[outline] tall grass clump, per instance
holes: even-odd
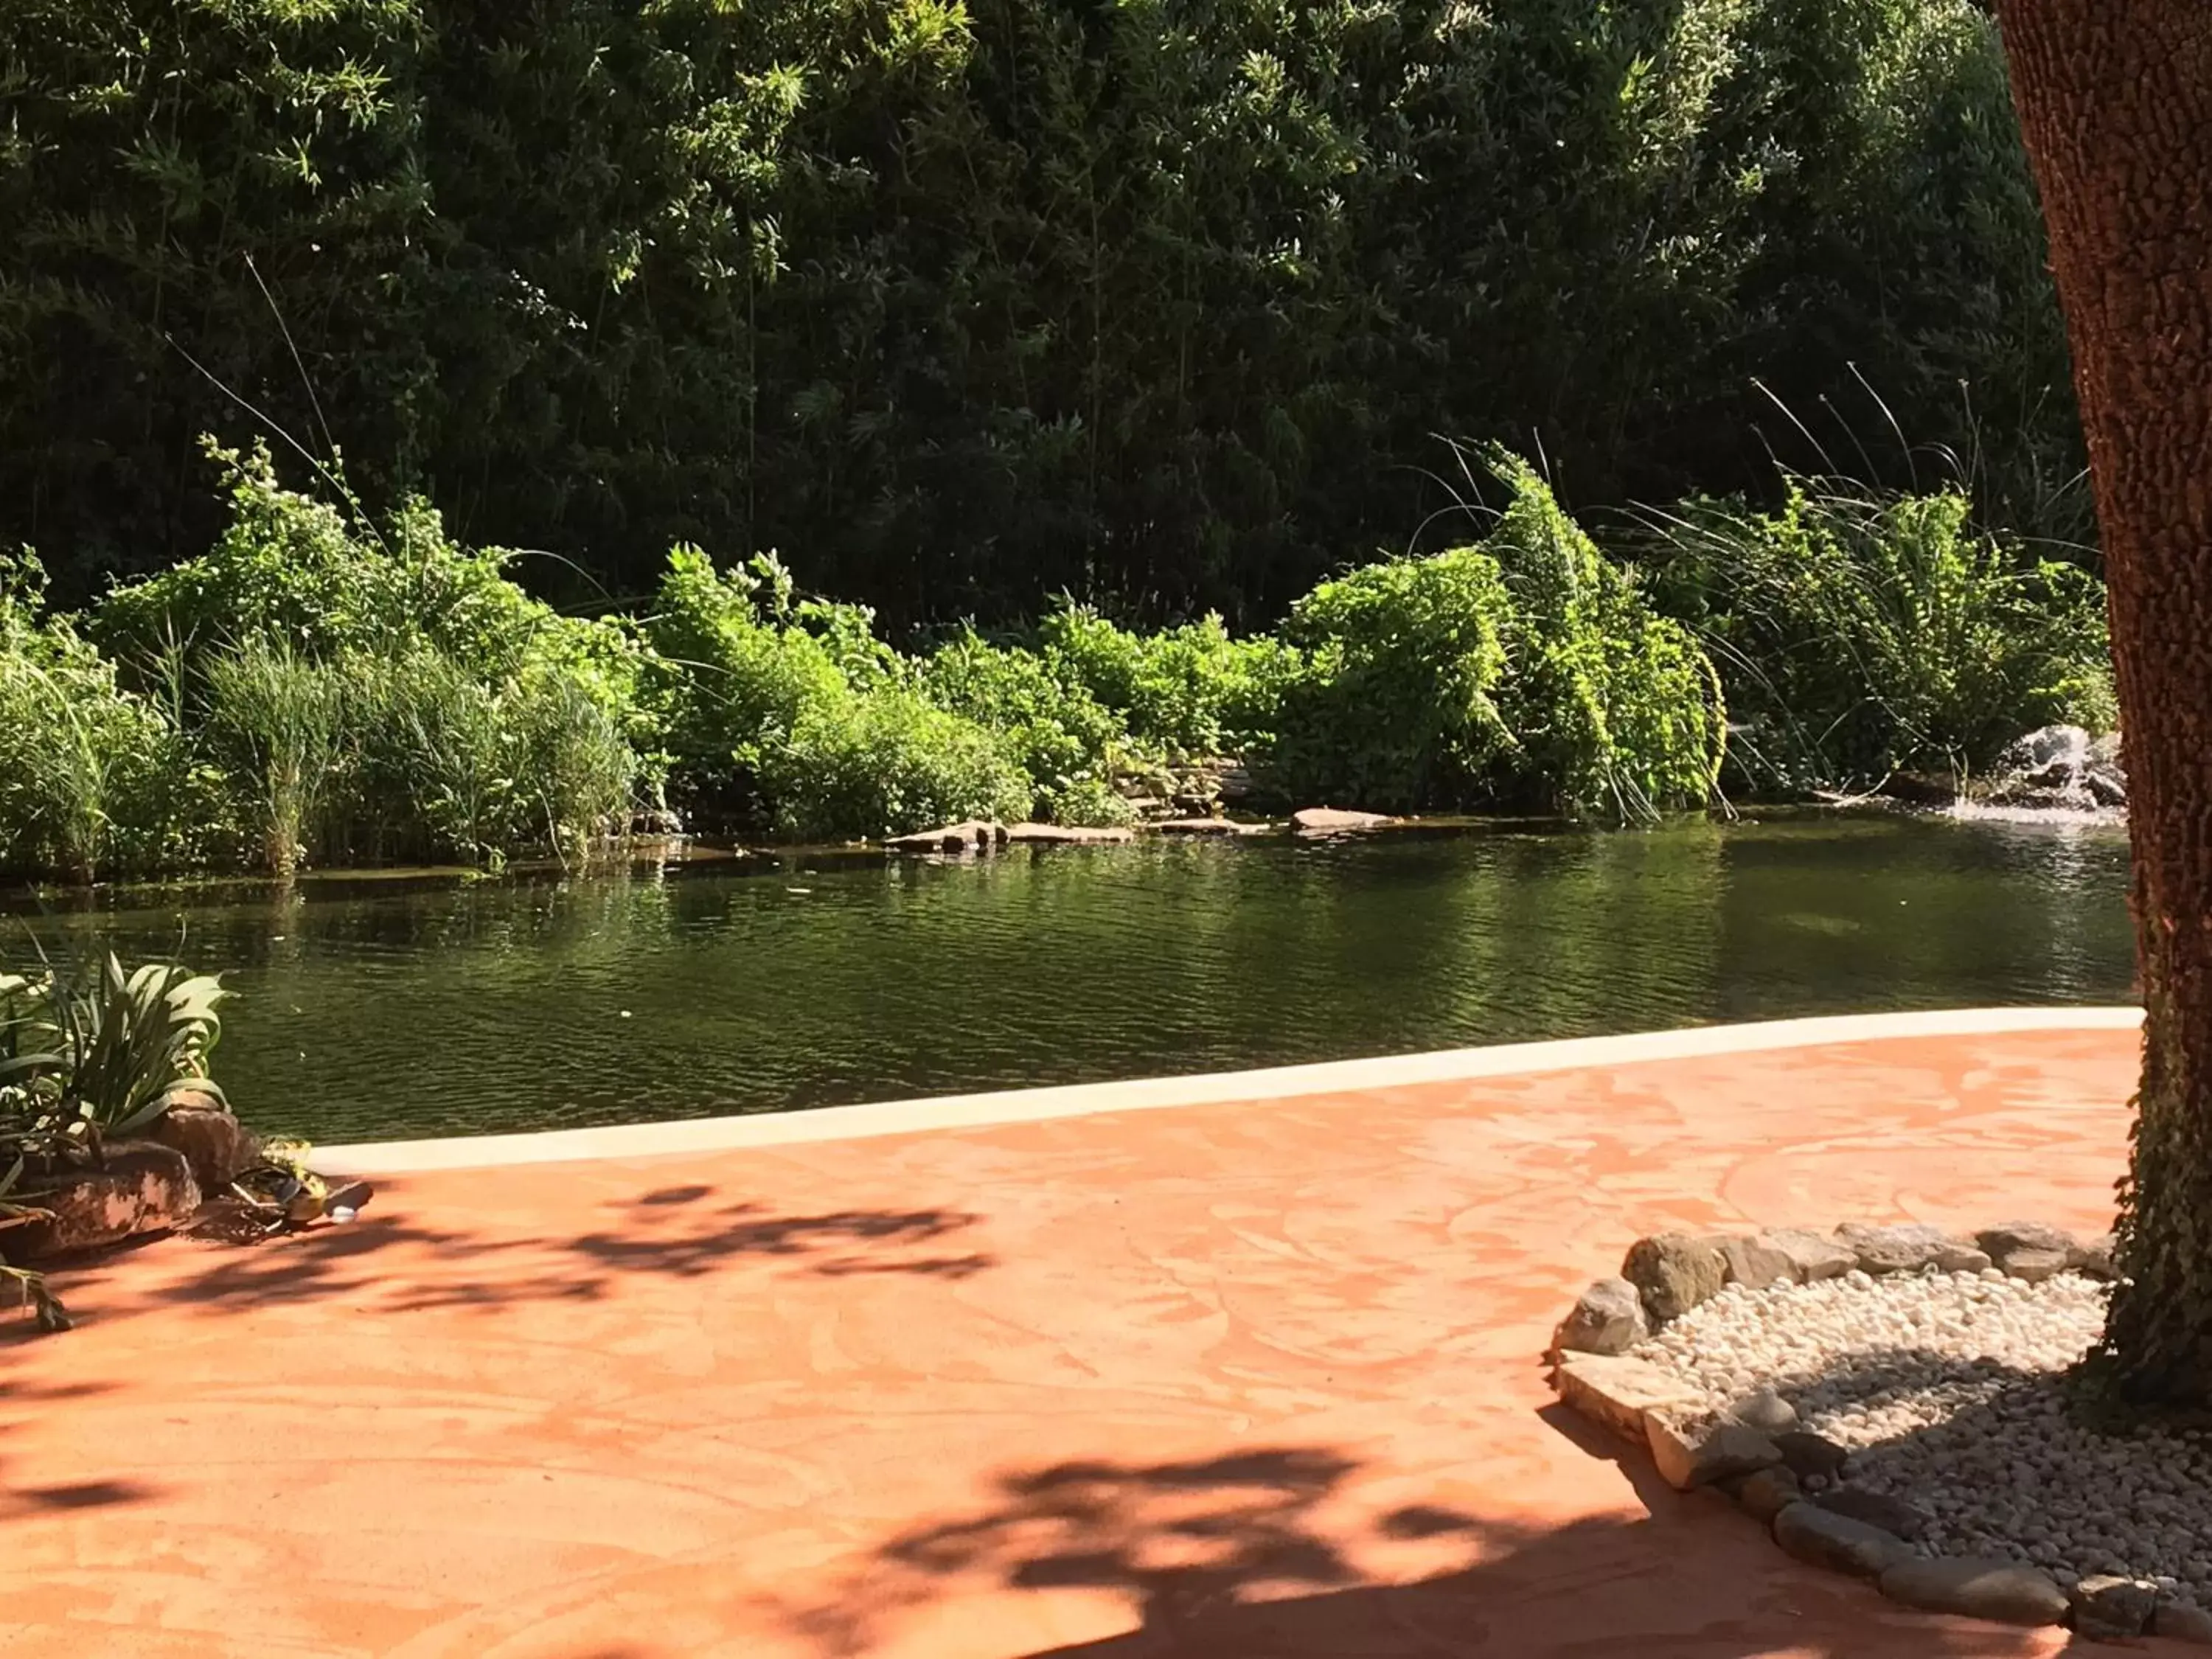
[[[1668,603],[1693,624],[1720,664],[1741,727],[1733,755],[1747,784],[1760,792],[1866,788],[1902,767],[1977,770],[2024,730],[2057,720],[2107,731],[2116,720],[2101,584],[2088,570],[1976,526],[1969,497],[1956,487],[1920,494],[1878,490],[1845,480],[1788,476],[1784,504],[1770,511],[1738,500],[1692,499],[1669,514],[1647,515]]]

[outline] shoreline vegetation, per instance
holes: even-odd
[[[1864,789],[1903,766],[1972,773],[2023,730],[2059,722],[2109,730],[2112,700],[2097,577],[1978,526],[1962,489],[1912,495],[1784,474],[1778,507],[1698,497],[1626,522],[1602,544],[1563,509],[1534,465],[1503,448],[1481,451],[1480,480],[1497,505],[1464,545],[1353,567],[1307,592],[1273,631],[1235,635],[1217,616],[1139,631],[1067,599],[1021,629],[938,628],[887,641],[867,607],[808,596],[773,554],[731,568],[679,544],[648,603],[589,617],[560,612],[514,580],[515,555],[459,545],[420,500],[376,522],[337,486],[316,495],[286,487],[268,453],[210,446],[225,486],[228,522],[210,550],[69,613],[48,603],[43,569],[27,551],[0,565],[0,873],[64,880],[444,862],[492,870],[534,854],[578,865],[632,838],[670,830],[794,842],[875,841],[972,820],[1115,829],[1138,821],[1141,799],[1203,815],[1233,777],[1242,803],[1273,813],[1314,805],[1381,812],[1543,813],[1628,825],[1727,799],[1790,799]]]

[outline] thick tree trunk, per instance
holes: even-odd
[[[2212,1404],[2212,9],[2201,0],[2000,0],[1997,8],[2018,106],[2050,232],[2052,263],[2068,322],[2110,586],[2110,617],[2124,738],[2134,858],[2132,898],[2148,1019],[2131,1170],[2122,1196],[2121,1267],[2106,1340],[2125,1392],[2140,1400]]]

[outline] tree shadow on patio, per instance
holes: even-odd
[[[911,1531],[886,1543],[832,1601],[790,1620],[827,1659],[854,1659],[874,1651],[900,1616],[957,1591],[1097,1589],[1129,1605],[1137,1622],[1127,1633],[1025,1653],[1022,1659],[1445,1659],[1451,1656],[1632,1656],[1642,1659],[2011,1659],[2050,1650],[2054,1633],[1936,1620],[1882,1601],[1870,1585],[1798,1566],[1717,1494],[1673,1492],[1644,1455],[1555,1406],[1540,1415],[1590,1456],[1618,1465],[1646,1514],[1596,1515],[1554,1527],[1504,1523],[1425,1502],[1362,1510],[1360,1460],[1330,1448],[1276,1446],[1159,1464],[1087,1461],[1007,1475],[997,1483],[997,1501],[975,1514]],[[1457,1558],[1447,1564],[1375,1571],[1376,1550],[1413,1542]]]
[[[407,1202],[403,1184],[391,1209],[347,1223],[246,1244],[154,1239],[50,1266],[52,1281],[78,1316],[124,1313],[132,1303],[244,1304],[337,1294],[358,1297],[367,1309],[402,1311],[549,1300],[593,1300],[611,1294],[626,1280],[651,1277],[698,1278],[746,1261],[828,1278],[873,1273],[960,1279],[988,1269],[996,1259],[985,1250],[945,1250],[944,1243],[969,1234],[984,1218],[945,1206],[787,1214],[752,1201],[716,1202],[712,1187],[667,1188],[600,1204],[578,1218],[590,1224],[573,1232],[532,1233],[503,1221],[494,1206],[466,1228],[444,1224]]]

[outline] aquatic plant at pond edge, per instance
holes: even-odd
[[[1931,766],[1965,774],[1985,766],[2022,731],[2060,722],[2106,732],[2117,720],[2100,582],[2089,570],[1977,526],[1967,495],[1955,487],[1917,495],[1793,474],[1778,509],[1701,497],[1644,517],[1661,590],[1671,607],[1690,620],[1720,664],[1742,728],[1735,763],[1753,790],[1868,787],[1901,766]]]

